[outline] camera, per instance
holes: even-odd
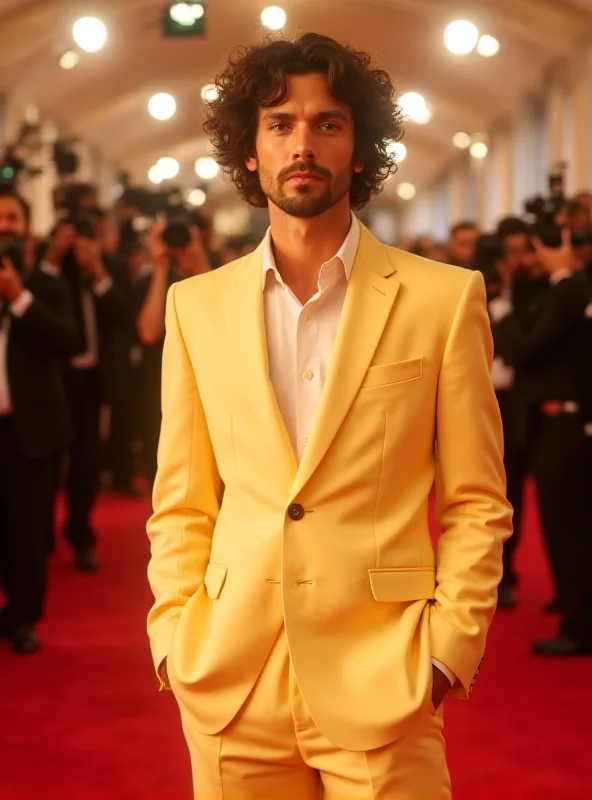
[[[533,233],[538,236],[543,244],[550,248],[559,248],[562,243],[562,226],[557,223],[556,219],[558,214],[566,205],[566,200],[564,190],[564,174],[566,167],[566,163],[560,162],[548,176],[548,196],[537,195],[527,200],[524,204],[524,212],[533,220]]]
[[[16,271],[21,272],[24,265],[24,246],[22,241],[18,239],[13,239],[6,242],[0,242],[0,258],[5,258],[9,259]]]
[[[162,235],[163,242],[172,249],[184,249],[191,243],[191,236],[190,227],[194,226],[201,230],[206,226],[206,222],[197,211],[190,211],[181,207],[174,207],[166,210],[167,223]]]

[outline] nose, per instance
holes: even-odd
[[[316,161],[317,158],[310,130],[307,125],[299,125],[294,132],[294,139],[292,153],[292,159],[294,162],[301,161]]]

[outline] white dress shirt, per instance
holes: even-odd
[[[13,303],[8,306],[9,313],[4,317],[0,325],[0,416],[7,416],[12,414],[12,403],[8,373],[7,357],[8,351],[8,344],[10,331],[11,317],[19,317],[23,316],[30,306],[33,301],[33,296],[28,290],[24,290],[18,298]]]
[[[320,266],[316,294],[303,305],[284,282],[275,264],[272,247],[271,230],[267,232],[264,242],[262,284],[264,295],[264,313],[270,378],[284,423],[298,462],[300,462],[311,433],[332,356],[344,302],[360,239],[360,225],[353,213],[350,231],[335,256]],[[455,675],[443,664],[433,658],[433,663],[447,676],[453,685],[456,681]]]

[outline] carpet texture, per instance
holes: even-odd
[[[96,526],[102,535],[98,552],[103,568],[96,576],[75,573],[68,550],[62,543],[53,559],[47,617],[38,630],[45,648],[33,658],[12,655],[7,642],[0,642],[0,800],[191,800],[189,765],[173,696],[157,692],[145,634],[145,617],[150,601],[145,574],[149,551],[143,528],[148,511],[147,501],[124,500],[105,495],[97,509]],[[529,655],[530,640],[555,633],[555,619],[542,616],[540,606],[549,599],[549,579],[539,540],[535,504],[530,496],[519,563],[523,579],[519,592],[520,605],[516,612],[499,612],[492,628],[483,667],[470,702],[447,701],[445,725],[455,800],[591,800],[590,743],[592,739],[592,659],[553,662]]]

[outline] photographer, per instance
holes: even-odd
[[[24,267],[28,222],[28,206],[11,190],[1,190],[0,195],[0,415],[0,576],[8,602],[0,614],[0,637],[11,638],[16,653],[33,653],[40,647],[33,627],[42,618],[45,597],[47,542],[47,513],[52,503],[54,467],[57,454],[71,442],[72,435],[61,365],[62,359],[71,355],[76,349],[76,332],[67,283],[50,269]]]
[[[143,348],[143,357],[140,380],[143,409],[143,436],[147,477],[152,482],[156,473],[156,458],[161,417],[160,392],[162,352],[165,330],[165,314],[166,296],[171,285],[187,277],[208,272],[211,267],[198,227],[192,224],[185,227],[186,233],[182,235],[183,228],[177,223],[172,224],[162,220],[155,223],[148,236],[148,253],[152,268],[151,273],[138,283],[137,298],[137,333]]]
[[[104,255],[95,239],[94,218],[73,216],[61,221],[52,234],[42,262],[45,268],[63,276],[69,287],[76,325],[76,350],[66,367],[66,383],[75,437],[69,452],[69,472],[67,484],[67,521],[65,527],[66,538],[74,550],[76,567],[81,571],[94,572],[98,567],[93,551],[96,539],[90,520],[98,486],[100,461],[99,420],[101,404],[119,382],[117,377],[119,333],[131,312],[124,275],[115,263]]]
[[[542,527],[557,592],[558,603],[562,618],[559,634],[552,640],[534,643],[534,652],[542,655],[569,656],[592,651],[592,617],[586,585],[592,570],[592,509],[589,499],[589,482],[591,471],[591,441],[584,433],[592,418],[588,372],[592,349],[591,321],[585,310],[592,301],[592,285],[583,272],[577,270],[568,230],[563,229],[560,248],[544,246],[539,238],[534,239],[538,262],[549,278],[549,286],[531,329],[522,326],[509,296],[501,297],[489,303],[496,349],[506,363],[522,373],[521,390],[531,438],[530,454],[532,471],[537,485]]]

